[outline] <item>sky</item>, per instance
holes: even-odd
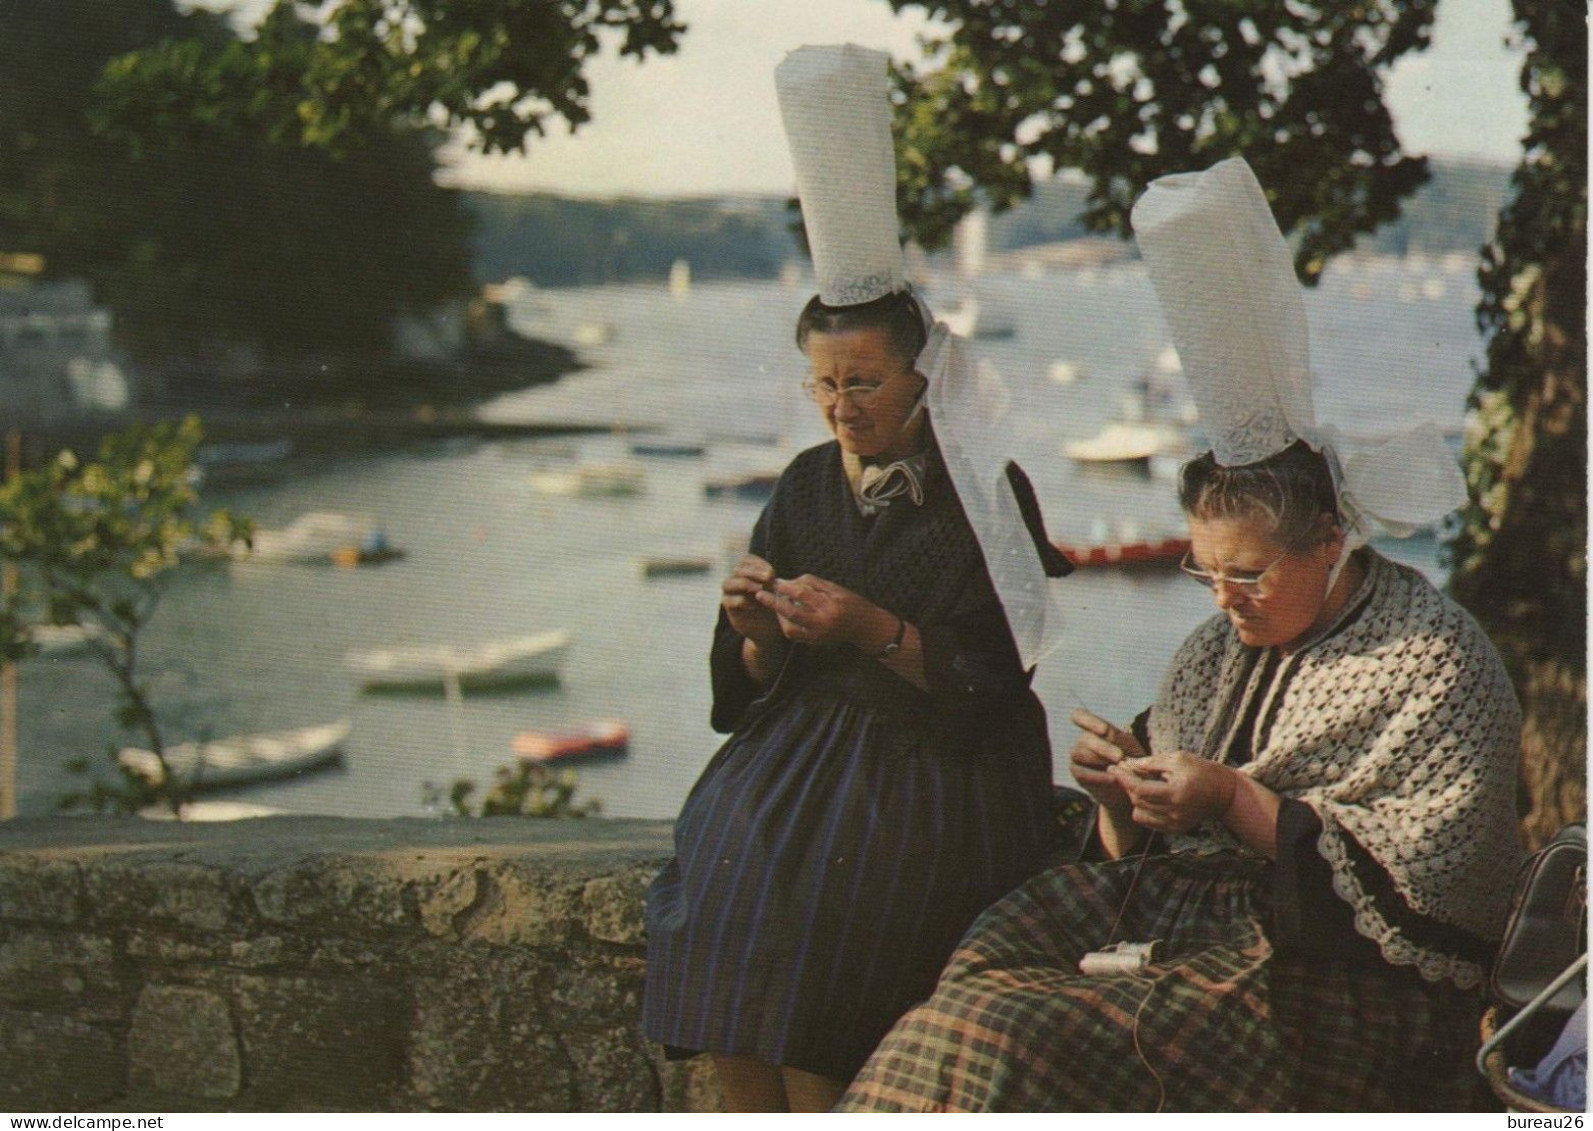
[[[920,15],[898,15],[882,0],[676,0],[677,14],[689,25],[676,55],[635,62],[607,53],[588,64],[592,120],[573,135],[556,126],[544,140],[533,139],[528,155],[485,157],[456,144],[444,151],[444,181],[452,185],[506,191],[547,191],[580,196],[667,196],[754,193],[788,194],[795,190],[773,90],[773,69],[787,51],[806,44],[850,41],[908,58],[916,57],[916,36],[927,27]],[[1521,51],[1507,46],[1510,0],[1440,0],[1431,49],[1402,60],[1388,75],[1387,96],[1407,152],[1514,162],[1526,124],[1526,104],[1518,86]],[[269,0],[192,0],[210,7],[262,11]]]

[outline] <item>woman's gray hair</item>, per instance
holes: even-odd
[[[920,303],[909,290],[893,292],[869,302],[847,306],[828,306],[816,295],[807,304],[799,316],[796,328],[796,340],[799,350],[806,352],[807,339],[811,333],[841,334],[861,330],[879,330],[884,332],[892,352],[905,366],[912,366],[927,342],[926,320]]]
[[[1293,551],[1308,550],[1322,543],[1326,534],[1322,520],[1325,515],[1335,524],[1340,524],[1336,493],[1328,460],[1299,439],[1281,452],[1255,463],[1230,467],[1220,466],[1209,451],[1183,465],[1179,479],[1179,504],[1188,517],[1201,520],[1262,518],[1267,521],[1271,537],[1278,545]]]

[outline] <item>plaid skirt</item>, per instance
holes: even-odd
[[[1470,1062],[1481,1004],[1477,994],[1424,982],[1411,970],[1279,958],[1266,936],[1271,880],[1266,862],[1230,857],[1155,857],[1050,869],[1026,883],[980,916],[952,957],[931,997],[901,1018],[857,1076],[837,1111],[1230,1111],[1469,1110],[1482,1098]],[[1112,940],[1162,941],[1157,961],[1140,975],[1083,976],[1078,959]]]

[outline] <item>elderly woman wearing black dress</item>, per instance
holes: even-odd
[[[883,56],[859,49],[806,48],[787,59],[777,74],[821,290],[800,315],[796,336],[809,368],[805,386],[835,438],[798,456],[784,473],[753,532],[749,551],[725,582],[711,656],[714,726],[731,736],[700,776],[675,825],[676,856],[647,892],[649,960],[643,1027],[674,1054],[712,1053],[729,1107],[738,1110],[827,1110],[897,1016],[927,994],[958,937],[983,908],[1037,869],[1050,837],[1051,759],[1044,712],[1029,688],[1030,670],[976,531],[1022,548],[1002,561],[1010,603],[1043,615],[1044,571],[1066,566],[1045,544],[1032,494],[1014,466],[990,485],[1009,494],[998,507],[983,499],[966,510],[936,430],[931,382],[968,376],[899,274]]]

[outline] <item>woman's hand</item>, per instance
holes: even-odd
[[[777,580],[754,595],[758,603],[777,618],[780,630],[787,639],[806,644],[851,644],[873,654],[895,637],[897,618],[845,587],[810,574],[805,574],[792,580]]]
[[[1132,804],[1132,821],[1143,827],[1166,833],[1181,833],[1208,819],[1222,820],[1233,806],[1242,775],[1232,768],[1185,752],[1172,752],[1116,763],[1109,771]]]
[[[1102,809],[1125,821],[1130,815],[1132,804],[1122,784],[1109,770],[1126,759],[1144,758],[1145,752],[1132,732],[1121,729],[1083,708],[1076,708],[1071,715],[1071,721],[1082,730],[1071,751],[1071,772],[1077,784],[1092,796]]]
[[[760,647],[773,648],[783,644],[784,636],[781,625],[775,613],[757,600],[757,596],[777,578],[771,563],[751,553],[745,555],[722,584],[721,606],[732,628],[742,636]]]

